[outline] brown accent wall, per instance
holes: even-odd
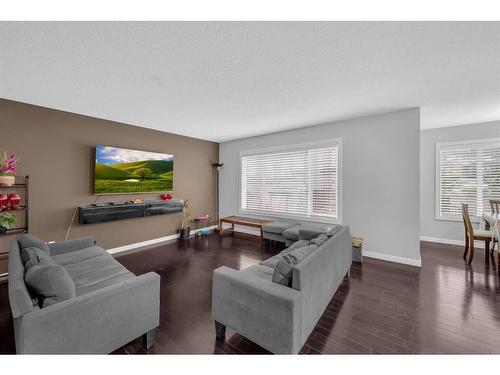
[[[51,109],[0,99],[0,150],[20,155],[19,174],[30,175],[31,182],[30,201],[30,232],[46,240],[63,240],[75,206],[93,203],[97,197],[92,194],[94,159],[94,149],[97,144],[174,154],[174,198],[191,199],[193,215],[206,214],[215,217],[214,173],[210,164],[218,161],[218,144],[197,139]],[[76,218],[69,238],[93,235],[102,247],[110,248],[160,237],[175,233],[179,222],[179,213],[86,225],[79,225]],[[129,200],[135,197],[143,197],[147,199],[159,199],[159,194],[135,194],[126,195],[100,196],[99,202]],[[0,238],[0,252],[8,250],[8,236]]]

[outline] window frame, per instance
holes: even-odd
[[[239,164],[238,169],[239,175],[238,179],[239,183],[238,188],[238,214],[256,217],[265,217],[287,219],[310,222],[314,222],[330,224],[342,224],[342,171],[343,149],[343,143],[342,138],[332,138],[320,141],[316,141],[294,144],[263,148],[246,150],[239,153]],[[264,155],[268,153],[273,153],[283,151],[308,150],[307,149],[335,145],[338,147],[338,157],[337,174],[338,178],[337,185],[337,218],[333,218],[324,216],[309,216],[274,213],[273,212],[243,209],[242,204],[242,179],[243,175],[242,170],[243,157],[257,155]]]
[[[441,192],[441,154],[440,152],[443,147],[454,146],[479,145],[489,143],[495,144],[496,143],[500,143],[500,138],[485,138],[481,139],[444,142],[437,142],[435,145],[435,191],[434,189],[435,197],[435,220],[453,222],[463,222],[461,215],[453,216],[440,216]],[[471,222],[480,223],[481,219],[480,217],[470,216]]]

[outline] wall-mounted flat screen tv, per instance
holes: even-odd
[[[173,166],[174,158],[172,154],[168,154],[97,145],[96,148],[94,188],[95,195],[120,194],[146,193],[153,192],[165,192],[172,191],[173,183]]]

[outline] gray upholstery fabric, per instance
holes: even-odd
[[[318,225],[319,226],[308,225],[304,225],[293,227],[288,229],[283,232],[283,236],[287,239],[298,240],[309,240],[321,234],[326,232],[326,226]],[[299,235],[300,231],[304,234],[301,238]],[[309,235],[304,235],[307,233]]]
[[[9,258],[9,297],[14,323],[16,350],[19,354],[56,354],[83,353],[94,354],[109,353],[153,329],[159,325],[159,308],[160,276],[152,272],[136,277],[122,266],[103,249],[95,247],[93,239],[73,240],[69,243],[56,243],[54,260],[75,278],[75,297],[40,309],[33,305],[24,281],[24,269],[20,257],[20,249],[16,240],[12,240]]]
[[[310,241],[308,240],[300,240],[295,242],[286,249],[284,250],[287,252],[289,252],[295,249],[301,248],[310,244]]]
[[[92,247],[86,249],[74,251],[69,253],[64,253],[53,258],[55,262],[64,266],[75,283],[76,291],[77,296],[94,291],[113,284],[121,282],[127,279],[135,277],[135,275],[131,273],[102,248],[98,247]]]
[[[302,241],[298,241],[294,243],[290,246],[279,253],[265,260],[260,262],[259,264],[269,267],[273,269],[275,268],[276,264],[283,255],[288,252],[293,250],[294,249],[309,245],[309,241],[304,240]]]
[[[235,330],[242,335],[274,353],[297,353],[302,346],[301,329],[301,320],[302,306],[300,292],[264,279],[249,273],[240,272],[226,267],[220,267],[213,272],[212,314],[215,320]]]
[[[29,247],[21,250],[21,260],[23,264],[26,271],[33,267],[34,265],[45,264],[55,264],[51,257],[44,251],[38,248],[34,247]]]
[[[71,252],[88,248],[95,246],[96,242],[93,237],[84,237],[75,239],[57,242],[49,244],[50,252],[51,256],[54,256]]]
[[[306,258],[315,250],[319,247],[315,244],[311,244],[303,247],[296,248],[284,254],[278,261],[274,269],[272,277],[272,281],[279,284],[287,286],[291,286],[292,284],[293,267],[300,263]]]
[[[20,248],[17,239],[10,239],[10,247],[8,265],[9,281],[8,285],[9,295],[9,301],[13,317],[13,318],[17,318],[33,310],[33,304],[30,295],[24,282],[24,276],[25,270],[20,257]]]
[[[317,245],[315,246],[320,246],[324,243],[329,239],[329,236],[325,233],[324,233],[310,240],[311,243]]]
[[[280,234],[268,232],[263,232],[263,238],[269,240],[281,242],[284,242],[284,239],[282,235]]]
[[[101,255],[108,254],[105,250],[100,247],[91,247],[80,250],[77,250],[66,253],[64,253],[52,257],[55,262],[64,266],[81,262]]]
[[[292,288],[302,292],[303,302],[303,312],[302,337],[308,337],[327,306],[344,277],[349,272],[352,261],[352,238],[350,233],[349,226],[345,226],[321,246],[315,250],[313,254],[305,259],[293,269],[292,283]]]
[[[259,264],[267,267],[272,269],[273,270],[276,264],[279,260],[283,256],[285,252],[283,251],[265,260],[260,262]]]
[[[54,264],[37,264],[26,271],[25,278],[25,282],[32,297],[35,297],[39,298],[44,308],[53,304],[73,298],[75,295],[75,284],[67,272],[62,266]]]
[[[21,249],[29,248],[30,247],[36,247],[44,251],[45,252],[49,255],[50,255],[50,249],[48,245],[43,241],[39,238],[34,235],[30,234],[22,234],[17,240]]]
[[[282,234],[284,230],[294,227],[298,225],[298,223],[293,222],[277,221],[273,221],[273,222],[263,225],[263,231],[271,233]]]
[[[265,280],[270,281],[272,280],[273,273],[273,269],[269,267],[259,264],[248,267],[241,272],[245,273],[250,274]]]
[[[53,305],[39,310],[35,310],[14,321],[14,329],[16,340],[16,350],[18,354],[99,354],[111,352],[131,341],[159,325],[160,279],[158,274],[151,272]]]
[[[217,268],[213,274],[212,312],[214,319],[274,353],[298,353],[321,316],[336,290],[349,270],[352,260],[351,238],[349,229],[346,225],[292,269],[292,288],[268,281],[268,270],[263,269],[267,266],[254,267],[249,271],[238,271],[225,267]]]

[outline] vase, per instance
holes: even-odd
[[[8,194],[8,200],[10,205],[10,209],[12,210],[16,210],[19,208],[20,198],[19,194],[17,193],[11,193],[13,194]]]
[[[186,228],[180,229],[180,239],[186,240],[184,239],[189,239],[190,235],[190,227],[188,227]]]
[[[10,186],[14,185],[15,181],[15,176],[0,176],[0,186]]]
[[[5,194],[1,194],[0,192],[0,211],[8,209],[7,208],[8,196]]]

